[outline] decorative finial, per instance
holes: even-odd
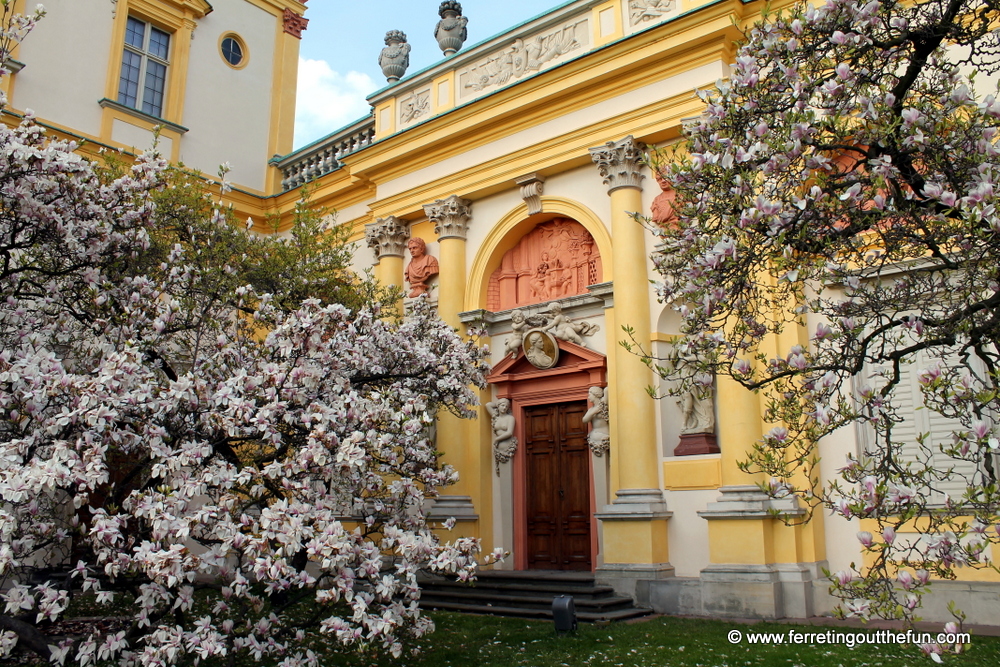
[[[391,30],[386,33],[384,40],[386,45],[381,52],[378,61],[381,68],[389,83],[393,83],[403,76],[409,64],[409,54],[411,49],[404,32],[397,30]]]
[[[441,19],[436,26],[434,35],[446,57],[453,55],[460,49],[467,38],[467,27],[468,19],[461,14],[462,10],[461,4],[454,0],[446,0],[439,6],[439,15]]]

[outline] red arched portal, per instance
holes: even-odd
[[[495,367],[488,380],[496,389],[497,398],[509,398],[516,423],[515,432],[519,445],[513,457],[514,559],[516,569],[560,569],[593,570],[597,563],[598,543],[593,458],[586,441],[587,428],[579,421],[586,404],[588,389],[593,386],[606,386],[606,357],[592,350],[561,340],[559,361],[555,367],[542,370],[530,364],[521,350],[515,357],[507,357]]]

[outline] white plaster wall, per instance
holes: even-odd
[[[151,131],[119,119],[114,119],[112,123],[112,139],[131,148],[136,151],[143,151],[151,149],[155,141],[161,155],[169,157],[172,153],[173,141],[170,137],[162,135],[157,139]]]
[[[102,110],[97,102],[104,97],[115,5],[107,0],[45,0],[47,15],[22,43],[17,59],[26,65],[15,77],[14,93],[10,105],[17,110],[33,109],[38,117],[92,136],[99,136]],[[115,55],[120,65],[121,53]]]
[[[678,75],[660,80],[640,88],[567,114],[438,162],[433,165],[380,184],[379,197],[389,197],[430,182],[467,170],[483,163],[517,153],[536,145],[607,119],[618,117],[625,110],[640,108],[697,88],[712,85],[726,74],[727,67],[720,61],[698,67]],[[606,140],[617,140],[623,137],[610,137]]]
[[[708,522],[696,513],[705,509],[708,504],[718,499],[719,490],[702,490],[669,491],[665,492],[668,509],[672,511],[674,515],[667,521],[670,564],[674,566],[676,575],[686,577],[697,577],[702,569],[709,565],[708,534]]]
[[[192,43],[184,112],[181,124],[189,128],[181,143],[180,159],[189,166],[214,176],[222,162],[229,162],[232,168],[228,178],[236,185],[260,191],[265,185],[268,139],[270,132],[270,117],[275,47],[275,17],[245,0],[213,0],[214,11],[199,22]],[[247,45],[249,61],[243,69],[233,69],[222,58],[219,48],[220,36],[231,31],[239,35]]]

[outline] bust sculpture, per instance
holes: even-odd
[[[676,226],[677,215],[674,207],[674,203],[676,199],[676,193],[671,183],[658,169],[654,169],[653,172],[655,180],[661,189],[661,193],[657,195],[651,205],[651,217],[654,222],[663,227],[672,227]]]
[[[524,353],[529,363],[540,369],[552,368],[557,363],[559,350],[556,339],[550,334],[540,329],[533,329],[526,333],[524,339]]]
[[[445,56],[451,56],[459,50],[467,38],[467,17],[462,16],[462,8],[460,3],[454,0],[446,0],[439,6],[439,15],[441,19],[436,25],[434,35]]]
[[[439,273],[438,261],[426,252],[426,243],[422,238],[414,237],[408,241],[407,246],[411,259],[405,270],[405,279],[410,284],[411,290],[408,296],[412,298],[427,293],[429,288],[427,281]]]
[[[499,467],[501,463],[505,463],[510,461],[516,449],[518,442],[514,435],[515,427],[515,418],[510,412],[510,403],[508,399],[502,398],[497,401],[487,403],[485,407],[491,416],[492,438],[492,445],[495,459],[496,473],[499,477]]]
[[[393,83],[403,76],[409,64],[409,54],[412,47],[407,43],[405,33],[398,30],[391,30],[386,33],[384,40],[386,45],[380,53],[378,61],[381,68],[389,83]]]

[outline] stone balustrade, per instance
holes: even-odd
[[[375,134],[374,118],[368,116],[328,136],[285,156],[272,161],[282,172],[282,192],[295,189],[340,168],[344,157],[368,146],[373,142]]]

